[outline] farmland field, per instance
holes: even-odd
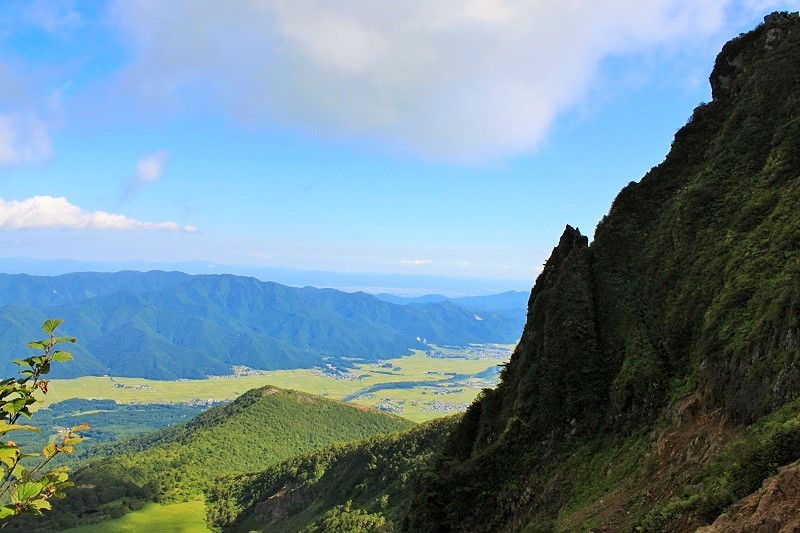
[[[428,352],[416,351],[410,356],[367,364],[356,363],[350,369],[310,369],[267,371],[242,370],[238,375],[196,380],[161,381],[135,378],[91,377],[52,381],[45,405],[74,398],[111,400],[124,404],[135,403],[161,404],[178,403],[206,404],[231,400],[252,388],[270,385],[297,390],[375,407],[398,414],[414,421],[422,421],[465,409],[482,389],[496,385],[496,366],[507,361],[512,347],[507,345],[476,345],[465,348],[450,348],[432,347]]]

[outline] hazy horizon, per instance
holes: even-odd
[[[453,298],[471,296],[492,295],[510,291],[529,292],[534,280],[519,280],[480,278],[461,276],[445,276],[366,272],[341,272],[247,265],[225,264],[201,261],[174,263],[135,261],[106,262],[102,261],[81,261],[63,258],[47,260],[27,258],[0,257],[0,274],[25,274],[39,276],[56,276],[73,273],[88,272],[117,272],[127,270],[146,272],[151,270],[176,271],[194,275],[211,274],[225,274],[254,277],[262,281],[270,281],[294,287],[314,286],[320,288],[331,288],[346,292],[365,292],[371,294],[387,294],[404,297],[414,297],[436,294]]]

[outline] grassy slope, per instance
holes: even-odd
[[[187,502],[165,505],[154,503],[147,504],[144,508],[127,514],[119,518],[93,525],[81,526],[65,530],[69,533],[137,533],[145,531],[154,532],[187,533],[204,533],[208,531],[205,520],[205,508],[202,500],[195,500]]]
[[[306,527],[328,530],[355,531],[355,524],[390,527],[399,521],[409,502],[411,484],[422,468],[429,463],[434,452],[440,448],[459,418],[450,417],[430,422],[403,432],[366,439],[362,441],[332,446],[288,460],[259,473],[218,479],[207,495],[209,523],[227,531],[242,531],[259,530],[275,532],[298,531]]]
[[[180,501],[194,497],[213,484],[214,477],[258,470],[298,454],[331,444],[399,430],[413,426],[411,422],[395,416],[298,392],[268,387],[249,391],[232,403],[205,411],[186,424],[131,438],[118,444],[96,447],[94,454],[107,455],[79,467],[71,477],[78,487],[47,517],[48,523],[36,523],[41,527],[61,527],[113,516],[113,509],[103,507],[121,498],[141,501],[153,498],[161,502]]]

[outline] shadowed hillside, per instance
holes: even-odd
[[[710,79],[714,101],[697,107],[688,123],[676,135],[669,156],[642,179],[625,187],[597,227],[593,243],[568,225],[532,290],[524,334],[496,390],[488,391],[470,407],[429,477],[418,489],[409,516],[412,531],[516,531],[524,528],[565,530],[688,529],[712,520],[727,506],[756,489],[775,468],[800,458],[800,145],[800,16],[774,13],[755,30],[728,43],[720,53]]]
[[[428,465],[434,453],[440,448],[460,417],[456,416],[435,420],[406,431],[373,437],[363,441],[335,445],[288,460],[259,473],[219,479],[207,493],[208,520],[210,525],[229,531],[250,531],[291,532],[306,528],[310,531],[354,531],[387,529],[400,519],[408,504],[412,484],[423,467]]]

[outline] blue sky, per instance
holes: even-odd
[[[756,25],[769,10],[792,8],[792,2],[707,0],[679,1],[408,0],[402,2],[291,0],[213,1],[9,1],[0,8],[0,256],[91,260],[204,261],[354,272],[387,272],[533,280],[567,223],[591,235],[619,189],[663,160],[675,130],[685,123],[695,105],[710,98],[707,77],[721,44]]]

